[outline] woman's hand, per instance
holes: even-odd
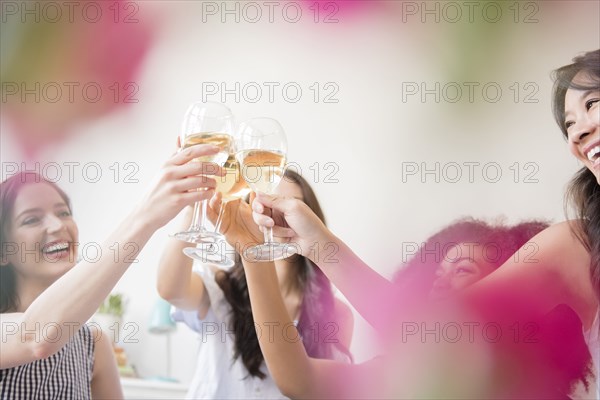
[[[219,211],[222,206],[225,207],[220,225],[219,230],[226,238],[227,242],[235,248],[239,252],[250,245],[262,243],[263,238],[258,226],[254,222],[252,218],[252,211],[249,204],[241,199],[230,201],[223,206],[221,193],[216,193],[209,203],[208,215],[211,222],[215,223]]]
[[[267,227],[272,227],[274,237],[285,238],[288,242],[293,243],[298,247],[297,249],[303,256],[311,258],[315,253],[315,246],[324,247],[329,242],[333,240],[333,236],[327,228],[314,212],[302,201],[298,199],[275,196],[271,196],[263,193],[257,193],[256,197],[252,203],[253,217],[255,223],[263,230]]]
[[[185,149],[173,155],[164,165],[155,183],[138,208],[138,218],[154,229],[160,228],[173,218],[185,207],[199,201],[210,198],[214,194],[215,180],[205,175],[224,176],[224,171],[214,163],[204,162],[190,162],[199,157],[211,155],[218,153],[219,149],[211,145],[196,145]]]

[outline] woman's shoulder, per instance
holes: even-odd
[[[571,220],[567,220],[560,222],[555,223],[551,225],[542,232],[547,231],[555,233],[560,233],[560,234],[572,236],[573,238],[577,237],[575,233],[577,231],[580,220],[575,219]]]
[[[549,269],[552,275],[563,284],[564,293],[568,293],[573,302],[569,303],[577,312],[585,323],[589,318],[589,312],[585,313],[581,310],[595,310],[594,306],[596,299],[593,286],[590,279],[591,255],[585,244],[584,233],[579,231],[579,220],[569,220],[552,225],[531,239],[530,242],[534,244],[533,248],[535,252],[533,255],[534,261]]]
[[[559,260],[569,259],[574,257],[573,261],[583,261],[590,258],[589,252],[584,245],[584,234],[579,229],[579,221],[575,220],[569,220],[554,224],[544,230],[529,240],[528,244],[532,244],[545,254],[557,255]]]
[[[534,264],[541,266],[552,275],[562,281],[577,285],[586,283],[589,279],[589,271],[591,260],[590,254],[584,243],[584,237],[580,234],[577,220],[568,220],[550,226],[529,240],[519,251],[516,256],[521,264],[530,266]]]
[[[575,241],[579,241],[578,236],[579,225],[581,221],[579,220],[567,220],[561,222],[555,223],[551,225],[547,228],[543,230],[540,234],[542,233],[561,236],[561,238]]]

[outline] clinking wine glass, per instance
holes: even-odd
[[[283,128],[279,122],[273,119],[261,117],[248,120],[240,125],[239,133],[237,159],[239,161],[243,178],[253,190],[269,194],[273,194],[283,176],[285,169],[287,146],[287,140]],[[272,228],[264,228],[264,243],[247,249],[244,256],[253,261],[272,261],[286,258],[296,253],[295,248],[287,244],[274,241]]]
[[[223,104],[214,102],[195,102],[189,106],[184,117],[180,138],[183,149],[197,144],[209,144],[219,147],[220,151],[214,155],[200,157],[193,161],[200,162],[212,162],[222,166],[228,158],[234,146],[232,135],[234,127],[232,111]],[[205,228],[207,200],[195,203],[192,222],[188,230],[174,234],[175,238],[191,243],[214,243],[221,235]]]
[[[219,232],[226,204],[230,201],[243,198],[250,192],[250,188],[241,175],[241,169],[235,153],[233,145],[232,150],[222,167],[226,173],[223,177],[215,176],[216,184],[216,190],[222,194],[222,202],[218,217],[215,224],[215,234],[219,235],[215,243],[210,243],[200,244],[199,247],[189,247],[182,250],[187,256],[199,261],[227,268],[235,265],[234,261],[225,255],[224,251],[227,245],[225,239]]]

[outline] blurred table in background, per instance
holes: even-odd
[[[184,384],[156,380],[129,378],[121,378],[121,382],[125,399],[184,399],[188,388]]]

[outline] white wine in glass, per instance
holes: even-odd
[[[185,136],[182,148],[187,148],[194,145],[203,144],[212,145],[217,147],[221,150],[213,155],[204,156],[196,158],[195,161],[200,162],[212,162],[218,164],[223,164],[225,160],[228,156],[228,152],[232,145],[232,138],[228,133],[205,132],[203,133],[196,133]]]
[[[182,148],[186,148],[200,144],[209,144],[217,147],[221,150],[216,154],[197,158],[192,162],[211,162],[220,166],[225,163],[229,155],[233,150],[233,114],[224,104],[212,102],[195,102],[188,107],[183,122],[180,137]],[[205,228],[207,200],[195,204],[191,226],[185,231],[174,234],[175,238],[192,243],[211,243],[216,241],[220,235]],[[206,170],[206,174],[210,175],[217,171]]]
[[[242,167],[242,172],[244,179],[252,189],[254,191],[258,191],[270,194],[273,193],[281,180],[284,172],[286,159],[284,154],[278,151],[258,150],[246,150],[238,152],[238,157],[241,161]]]
[[[225,176],[215,176],[216,186],[216,191],[222,193],[222,201],[221,206],[217,220],[215,224],[215,234],[219,234],[220,227],[226,205],[230,201],[245,197],[250,192],[250,188],[242,177],[239,163],[235,156],[235,152],[231,152],[222,167],[225,172]],[[222,235],[215,243],[201,244],[200,247],[190,247],[183,250],[187,256],[205,263],[210,263],[225,268],[231,267],[235,264],[233,260],[226,256],[222,251],[227,245]]]
[[[254,191],[259,191],[269,194],[273,194],[284,175],[287,149],[287,140],[282,126],[276,120],[269,118],[255,118],[241,124],[240,128],[237,158],[240,163],[241,171],[243,178]],[[264,233],[264,243],[250,248],[245,251],[245,257],[252,261],[272,261],[286,258],[296,253],[295,247],[285,243],[274,242],[272,228],[265,228]]]

